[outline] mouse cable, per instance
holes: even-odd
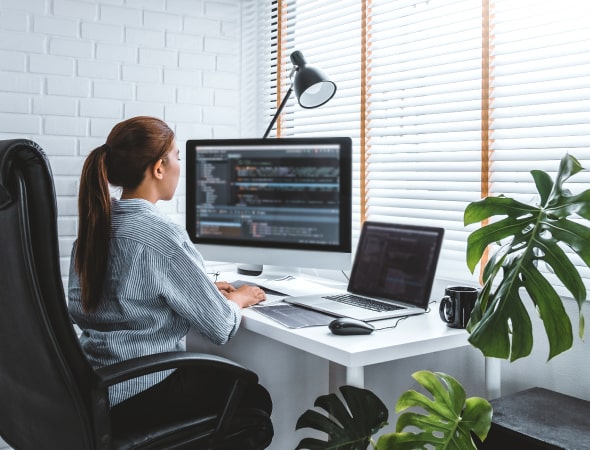
[[[409,316],[403,316],[397,319],[397,320],[394,325],[384,327],[380,328],[375,328],[375,331],[383,330],[387,329],[396,328],[400,321],[404,320],[411,316],[407,315]]]
[[[407,319],[409,317],[413,317],[409,315],[407,316],[403,316],[398,319],[395,323],[394,325],[380,328],[375,328],[375,332],[376,331],[387,329],[396,328],[400,321]],[[426,313],[429,313],[430,311],[430,306],[429,306],[426,311]],[[436,299],[435,301],[430,301],[429,305],[433,303],[437,303]]]
[[[430,302],[429,303],[427,307],[426,312],[426,313],[430,313],[431,311],[430,305],[432,304],[436,304],[437,302],[438,301],[434,300]]]

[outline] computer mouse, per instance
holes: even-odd
[[[356,319],[346,317],[342,317],[336,319],[329,323],[329,328],[333,334],[338,335],[364,335],[369,334],[373,332],[375,328],[372,324]]]

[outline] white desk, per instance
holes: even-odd
[[[187,349],[194,351],[204,351],[228,357],[258,372],[262,383],[270,390],[274,403],[273,422],[275,426],[275,437],[271,449],[280,450],[294,448],[302,436],[308,436],[309,432],[297,435],[295,431],[295,423],[300,414],[312,407],[317,396],[336,391],[338,386],[347,384],[365,388],[367,368],[382,364],[423,355],[437,353],[468,346],[466,330],[451,329],[440,320],[437,303],[429,313],[401,320],[396,328],[376,331],[369,335],[355,336],[339,336],[331,334],[326,326],[290,329],[250,309],[244,310],[240,331],[228,344],[219,347],[209,343],[192,331],[187,338]],[[476,368],[471,367],[478,357],[472,355],[458,357],[470,366],[466,370],[480,378]],[[218,279],[232,281],[238,278],[256,282],[256,277],[244,277],[233,273],[223,274]],[[417,367],[421,369],[439,370],[440,361],[457,357],[453,354],[447,358],[438,355],[433,359],[435,367]],[[398,318],[373,323],[379,328],[397,323]],[[412,380],[408,378],[401,381],[407,390],[411,385]],[[438,300],[441,290],[433,290],[432,298]],[[457,362],[449,362],[451,369],[446,368],[447,374],[452,369]],[[479,393],[467,392],[472,396]],[[373,386],[366,386],[374,391]]]
[[[333,335],[326,326],[297,329],[289,329],[274,321],[261,315],[254,310],[244,310],[242,325],[245,329],[322,358],[331,362],[330,375],[331,388],[336,386],[332,383],[344,378],[345,383],[359,387],[364,387],[364,367],[371,365],[459,347],[468,346],[466,330],[450,329],[440,319],[437,311],[405,319],[411,326],[401,326],[403,321],[400,321],[398,327],[376,331],[369,335],[351,336],[343,336]],[[390,319],[372,323],[378,327],[393,326],[399,319]]]

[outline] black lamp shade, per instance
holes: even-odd
[[[293,86],[296,97],[301,107],[306,108],[316,108],[328,102],[334,95],[336,91],[336,85],[328,79],[327,75],[321,70],[317,68],[305,65],[296,72],[293,82]]]
[[[322,70],[308,65],[303,54],[299,51],[295,51],[289,56],[296,69],[295,75],[293,81],[293,88],[297,99],[301,107],[306,108],[316,108],[328,102],[334,95],[336,91],[336,86]]]

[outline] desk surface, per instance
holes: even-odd
[[[279,323],[258,313],[252,308],[243,310],[242,326],[248,330],[347,367],[360,367],[469,345],[466,330],[449,328],[440,320],[437,303],[433,303],[430,312],[420,315],[412,316],[402,320],[396,318],[372,322],[377,328],[392,327],[397,323],[395,328],[377,330],[369,335],[341,336],[332,334],[326,326],[319,326],[296,329],[287,328]],[[269,277],[285,276],[285,272],[272,272],[261,277],[244,277],[232,272],[225,272],[220,273],[220,279],[231,281],[242,279],[252,282]],[[316,282],[322,282],[319,278],[296,274],[297,278],[307,279]],[[326,280],[329,287],[335,287],[335,280]],[[345,286],[341,280],[340,286]]]
[[[378,330],[369,335],[343,336],[333,335],[326,326],[320,326],[297,329],[290,329],[258,313],[254,309],[244,310],[242,324],[244,328],[261,335],[348,367],[360,367],[469,345],[467,339],[467,333],[463,330],[449,328],[441,321],[437,311],[432,310],[428,313],[409,317],[403,320],[391,319],[373,322],[378,328],[399,324],[394,328]]]

